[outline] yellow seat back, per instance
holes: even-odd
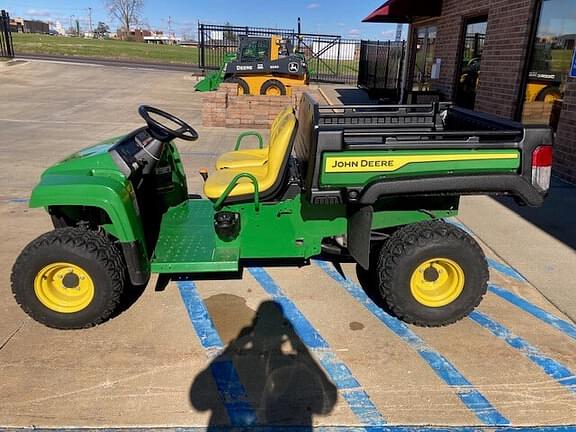
[[[288,106],[279,113],[278,113],[270,127],[268,145],[269,147],[272,141],[271,137],[276,133],[275,131],[279,128],[278,127],[279,123],[283,120],[284,117],[294,113],[292,106]]]
[[[297,119],[291,107],[278,121],[271,130],[269,141],[268,161],[266,179],[262,182],[266,187],[261,190],[265,190],[273,186],[281,175],[285,159],[289,156],[288,154],[291,150],[291,144],[297,124]]]

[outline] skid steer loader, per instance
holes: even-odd
[[[261,95],[291,95],[293,87],[307,85],[308,79],[308,71],[305,59],[301,54],[295,53],[291,40],[283,39],[278,36],[266,37],[240,36],[238,49],[236,55],[227,55],[220,71],[209,75],[195,86],[198,91],[209,91],[216,90],[222,82],[233,82],[238,83],[238,94]]]

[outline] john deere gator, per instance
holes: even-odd
[[[488,271],[485,255],[470,234],[444,220],[457,215],[461,195],[512,195],[521,205],[542,206],[550,185],[552,137],[549,127],[531,127],[444,104],[388,106],[321,106],[305,94],[296,112],[289,106],[273,122],[267,144],[255,149],[241,149],[242,137],[236,150],[222,154],[204,182],[203,196],[188,192],[185,170],[174,140],[197,141],[198,133],[184,121],[158,109],[144,105],[138,110],[146,124],[127,135],[81,150],[46,170],[32,193],[30,207],[44,207],[56,228],[32,241],[17,259],[12,271],[12,290],[17,301],[32,318],[53,328],[72,329],[94,326],[110,318],[119,307],[123,292],[148,283],[151,274],[240,273],[245,262],[263,259],[302,265],[320,254],[355,260],[364,279],[373,286],[396,316],[420,326],[441,326],[460,320],[478,305],[487,289]],[[314,296],[323,297],[322,286],[310,286]]]

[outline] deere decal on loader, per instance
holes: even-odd
[[[198,133],[182,120],[155,108],[142,105],[139,112],[147,124],[124,136],[84,149],[46,170],[33,191],[29,206],[46,208],[56,229],[33,240],[17,259],[12,272],[12,290],[17,301],[32,318],[48,326],[65,329],[89,327],[109,319],[118,308],[123,291],[148,283],[151,273],[169,274],[241,271],[245,260],[270,259],[307,264],[309,259],[322,253],[354,259],[365,282],[371,284],[390,308],[400,319],[422,326],[444,326],[467,316],[480,302],[487,289],[488,266],[481,248],[470,235],[442,219],[457,215],[460,195],[509,194],[525,205],[541,206],[549,190],[551,172],[552,134],[548,127],[531,127],[444,104],[392,106],[320,106],[306,93],[296,114],[291,106],[280,112],[272,125],[268,145],[255,149],[239,149],[247,133],[240,136],[235,150],[219,156],[214,170],[205,179],[203,195],[189,195],[184,167],[173,139],[197,141]],[[316,296],[323,296],[322,286],[310,286]]]
[[[219,72],[211,74],[197,84],[195,88],[199,91],[207,91],[216,90],[222,82],[233,82],[238,83],[238,94],[263,95],[291,95],[292,87],[307,85],[308,73],[306,62],[303,56],[295,53],[291,41],[275,36],[270,38],[246,36],[240,36],[239,45],[236,55],[229,54],[224,60],[224,64]]]

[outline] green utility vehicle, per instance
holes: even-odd
[[[215,170],[205,177],[204,197],[188,194],[185,172],[174,138],[196,141],[199,134],[185,122],[158,109],[143,105],[139,111],[147,125],[122,137],[82,150],[46,170],[31,196],[30,206],[46,208],[56,229],[29,243],[17,260],[12,271],[12,287],[16,300],[33,319],[52,327],[65,329],[91,327],[111,317],[120,305],[123,292],[148,283],[151,273],[169,274],[241,271],[244,262],[262,259],[302,264],[324,252],[349,257],[357,262],[361,279],[375,287],[395,315],[408,322],[425,326],[444,326],[464,317],[478,305],[487,288],[488,272],[485,255],[468,233],[442,220],[456,215],[461,194],[507,194],[528,205],[541,206],[549,188],[552,144],[551,130],[544,127],[530,127],[443,104],[392,106],[320,106],[307,94],[300,102],[297,116],[291,106],[280,113],[271,127],[268,145],[255,149],[239,149],[245,134],[240,135],[236,150],[219,156]],[[320,285],[312,288],[319,297],[323,295]]]

